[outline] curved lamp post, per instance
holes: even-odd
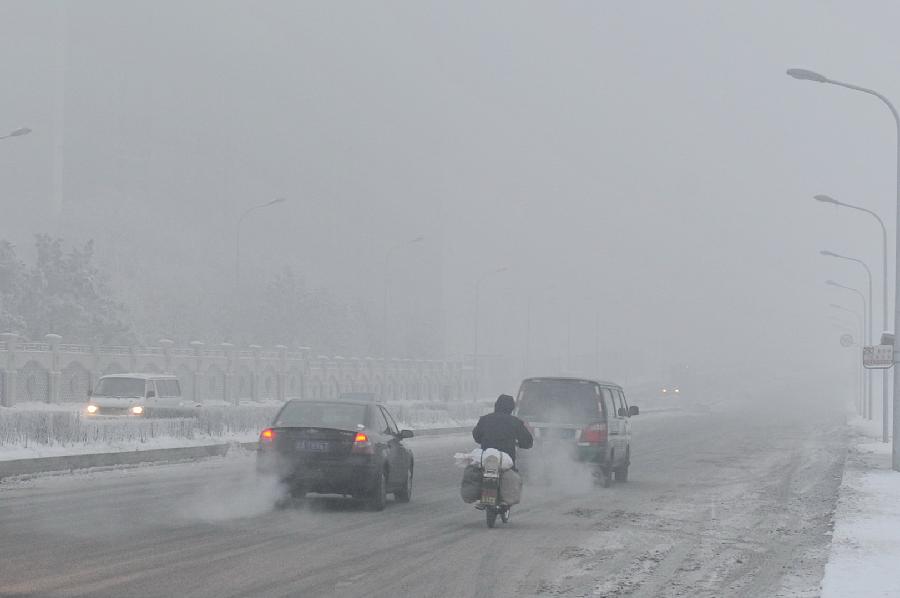
[[[895,235],[900,229],[900,115],[895,107],[887,97],[875,90],[840,81],[831,79],[819,73],[806,69],[791,68],[787,70],[787,74],[795,79],[833,85],[867,94],[878,98],[890,111],[895,123],[897,150],[895,157],[897,165],[895,174],[896,180],[896,201],[897,207]],[[900,444],[897,439],[900,435],[900,387],[895,374],[893,388],[893,428],[892,469],[900,472]],[[895,329],[900,316],[900,301],[896,301],[900,294],[900,234],[895,242],[895,282],[894,305],[894,323]],[[895,371],[900,354],[895,351],[894,364]],[[888,409],[887,404],[883,406],[883,415],[886,422]]]
[[[863,307],[863,317],[864,327],[863,338],[865,338],[865,328],[868,328],[869,316],[866,298],[863,292],[855,288],[844,285],[828,279],[825,284],[853,292],[859,296]],[[863,416],[871,420],[871,388],[867,384],[863,407]],[[860,354],[860,361],[862,356]]]
[[[887,231],[883,219],[875,212],[863,207],[839,201],[827,195],[820,194],[813,197],[820,202],[857,210],[871,215],[879,224],[882,232],[883,273],[882,288],[882,331],[889,331],[888,308],[888,273]],[[889,441],[888,418],[888,404],[889,370],[882,369],[882,440],[885,444]],[[872,311],[870,302],[870,316],[875,316]]]
[[[240,243],[241,229],[241,225],[248,215],[257,210],[265,208],[285,202],[286,198],[277,198],[270,201],[253,206],[244,211],[238,220],[236,228],[236,243],[235,266],[235,291],[239,293],[240,283],[240,254],[241,247]]]
[[[864,394],[864,388],[863,367],[860,358],[857,365],[857,372],[859,380],[859,396],[857,402],[857,412],[860,416],[864,414],[865,403]],[[849,313],[854,316],[858,324],[858,332],[861,340],[863,333],[864,326],[863,323],[864,318],[856,311],[848,308],[841,305],[832,303],[828,306]]]

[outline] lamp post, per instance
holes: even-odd
[[[241,226],[246,217],[254,211],[265,208],[285,202],[286,198],[277,198],[270,201],[253,206],[247,209],[240,217],[237,222],[236,229],[236,242],[235,265],[235,294],[239,293],[240,287],[241,243],[240,245]]]
[[[859,264],[866,270],[868,286],[867,301],[867,318],[865,331],[866,337],[865,342],[870,345],[873,344],[872,323],[873,318],[872,299],[872,274],[870,268],[863,260],[838,254],[834,252],[824,250],[819,253],[827,257],[831,257],[853,262]],[[866,417],[871,420],[873,416],[872,379],[872,371],[866,370],[865,374],[866,382],[867,404]]]
[[[32,132],[31,128],[26,127],[22,127],[11,131],[8,134],[0,136],[0,140],[10,138],[23,136],[28,134]]]
[[[851,291],[859,296],[863,307],[863,329],[861,337],[865,340],[865,329],[868,328],[869,316],[866,298],[864,294],[857,289],[836,282],[832,280],[827,280],[824,284]],[[871,420],[871,398],[870,387],[867,386],[863,406],[862,415]],[[860,354],[860,362],[862,356]]]
[[[860,359],[857,360],[857,372],[859,380],[859,396],[857,402],[857,413],[863,416],[864,404],[864,397],[863,368],[860,354]],[[852,314],[856,318],[858,325],[858,329],[861,339],[863,332],[863,322],[864,318],[856,311],[845,307],[841,305],[831,303],[830,307]]]
[[[874,96],[883,102],[891,112],[895,124],[897,148],[895,158],[897,163],[895,176],[896,180],[896,200],[897,206],[895,236],[900,229],[900,115],[897,110],[887,97],[875,90],[831,79],[821,74],[805,69],[788,69],[787,74],[796,79],[828,84],[842,87]],[[893,388],[893,434],[892,457],[892,469],[900,472],[900,445],[897,440],[900,435],[900,386],[898,386],[898,376],[894,375]],[[894,323],[895,329],[899,318],[900,302],[896,300],[900,295],[900,235],[895,241],[895,282],[894,305]],[[894,368],[896,371],[900,355],[895,350],[894,357]]]
[[[424,240],[424,236],[420,235],[412,239],[401,242],[389,248],[385,255],[384,266],[384,277],[383,316],[382,321],[383,327],[382,350],[382,356],[385,360],[388,356],[389,346],[388,310],[390,279],[390,260],[395,251],[406,246],[420,243]]]
[[[475,286],[474,323],[474,339],[473,362],[474,377],[473,386],[473,399],[477,401],[479,389],[479,320],[480,286],[483,280],[494,275],[507,271],[509,268],[505,266],[486,272],[476,279]]]
[[[817,201],[860,211],[871,215],[879,223],[882,233],[883,264],[882,295],[882,331],[889,331],[888,308],[888,276],[887,272],[888,264],[887,233],[885,225],[881,217],[875,212],[863,207],[845,203],[837,200],[827,195],[820,194],[813,197]],[[883,369],[882,374],[882,440],[886,444],[889,440],[888,420],[889,416],[888,397],[889,375],[888,369]]]

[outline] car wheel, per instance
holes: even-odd
[[[608,469],[604,469],[603,473],[602,482],[602,487],[607,488],[611,487],[613,479],[612,472]]]
[[[628,482],[628,473],[630,462],[630,448],[626,453],[625,461],[623,465],[615,470],[615,478],[616,482]]]
[[[605,466],[600,466],[594,473],[595,479],[595,483],[600,486],[604,488],[609,488],[612,484],[612,480],[613,472],[609,467]]]
[[[379,511],[383,510],[386,506],[387,475],[386,471],[382,471],[376,478],[375,482],[372,489],[369,501],[369,506],[372,510]]]
[[[402,488],[394,493],[395,499],[399,502],[407,503],[410,502],[411,498],[413,479],[413,469],[411,465],[408,471],[406,480]]]

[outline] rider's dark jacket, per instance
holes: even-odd
[[[472,434],[475,441],[480,444],[482,449],[494,448],[509,454],[515,463],[517,446],[526,450],[533,446],[533,437],[521,420],[511,414],[515,405],[514,399],[508,395],[501,395],[495,403],[495,409],[493,413],[482,416],[473,430]]]

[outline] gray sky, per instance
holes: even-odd
[[[397,242],[423,234],[427,243],[400,252],[396,268],[440,264],[446,354],[471,353],[474,279],[491,268],[511,268],[482,284],[482,349],[523,363],[528,292],[532,294],[532,353],[548,369],[562,365],[566,354],[592,354],[597,313],[612,376],[625,376],[673,362],[742,363],[804,373],[850,366],[829,323],[829,301],[855,305],[852,297],[823,287],[826,277],[862,286],[858,269],[817,255],[822,247],[865,258],[880,273],[879,229],[862,215],[815,204],[810,196],[823,192],[894,217],[894,132],[888,111],[872,97],[786,78],[785,69],[797,65],[878,89],[900,101],[898,5],[891,2],[379,2],[69,2],[1,1],[0,131],[26,124],[35,130],[29,137],[0,142],[0,235],[26,248],[34,231],[56,232],[73,241],[94,236],[101,252],[154,273],[175,262],[186,287],[231,276],[234,224],[243,208],[279,195],[290,202],[253,216],[244,230],[246,269],[268,273],[290,264],[314,283],[380,302],[386,250]],[[62,139],[64,162],[59,206],[54,201],[54,144]],[[397,291],[424,302],[436,297],[409,284]]]

